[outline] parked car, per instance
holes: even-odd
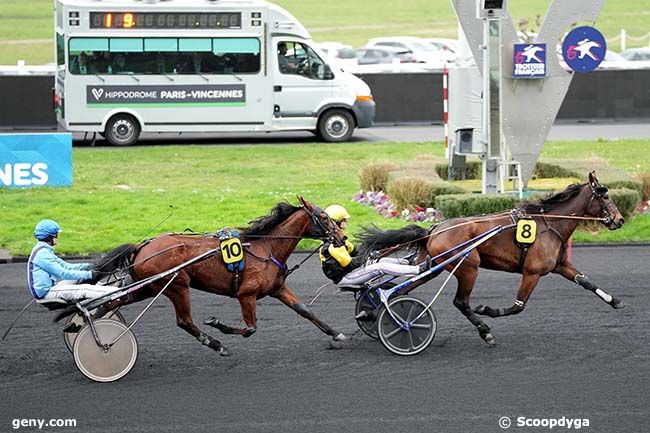
[[[392,63],[396,59],[401,63],[415,63],[416,61],[413,55],[410,51],[392,47],[386,47],[376,46],[369,48],[361,48],[354,50],[355,55],[359,65],[382,64]]]
[[[424,38],[424,40],[433,46],[440,51],[446,56],[446,60],[450,62],[455,61],[457,54],[459,46],[458,47],[459,42],[455,39],[445,38]]]
[[[415,37],[386,37],[370,39],[365,48],[376,47],[391,47],[410,52],[418,63],[429,63],[442,66],[446,61],[444,54],[433,46],[421,38]]]
[[[641,48],[634,48],[625,50],[620,53],[623,58],[630,61],[650,61],[650,47],[645,47]]]
[[[337,42],[324,42],[316,44],[316,46],[325,53],[329,62],[334,64],[344,70],[353,69],[357,64],[357,59],[354,50],[351,46]]]
[[[630,62],[620,55],[620,54],[610,50],[606,50],[605,56],[603,60],[599,66],[600,69],[626,69],[630,67]]]

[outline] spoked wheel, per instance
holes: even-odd
[[[75,340],[78,334],[79,333],[68,333],[64,332],[63,335],[65,344],[68,350],[72,353]],[[107,313],[103,318],[109,319],[116,320],[126,325],[126,321],[122,314],[118,310],[114,310]],[[68,317],[65,323],[66,326],[72,322],[80,326],[84,327],[84,321],[82,316],[79,312],[73,315]],[[90,312],[94,314],[94,311]]]
[[[433,340],[437,329],[436,319],[432,311],[426,308],[427,304],[417,298],[402,296],[389,301],[388,308],[384,308],[379,315],[378,322],[378,331],[380,340],[386,349],[395,354],[403,356],[408,356],[418,354],[427,348]],[[423,312],[422,316],[415,320]]]
[[[75,364],[83,375],[94,381],[101,382],[112,382],[118,380],[127,374],[133,367],[136,361],[138,353],[137,341],[134,335],[124,324],[112,319],[97,319],[93,323],[103,347],[98,346],[93,335],[91,327],[87,325],[79,332],[74,344],[73,352]],[[113,341],[124,332],[120,340]]]
[[[355,317],[359,316],[362,312],[366,313],[365,318],[357,319],[357,323],[360,329],[368,336],[374,339],[379,339],[379,334],[377,328],[377,320],[383,307],[377,288],[368,288],[357,300],[355,306]],[[394,286],[394,283],[386,283],[380,288],[387,289]]]

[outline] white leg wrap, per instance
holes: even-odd
[[[612,301],[612,296],[606,293],[600,289],[596,289],[595,293],[604,301],[607,303],[611,303]]]

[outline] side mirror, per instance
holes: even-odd
[[[323,79],[326,80],[331,80],[335,77],[333,72],[328,64],[325,64],[324,66]]]

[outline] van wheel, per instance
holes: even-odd
[[[355,125],[353,117],[348,111],[341,109],[334,109],[328,111],[321,115],[318,124],[318,134],[321,139],[327,142],[343,142],[349,140],[353,133]]]
[[[108,121],[104,134],[106,139],[111,145],[118,146],[128,146],[134,144],[139,138],[141,128],[137,120],[133,116],[126,114],[117,114]]]

